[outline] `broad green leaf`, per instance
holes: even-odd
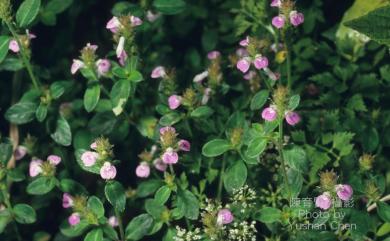
[[[390,222],[390,205],[389,205],[384,202],[377,202],[378,215],[382,218],[380,219],[384,220],[386,222]]]
[[[6,166],[11,157],[13,153],[13,146],[11,140],[7,138],[1,138],[0,141],[0,164]]]
[[[262,90],[255,94],[255,95],[252,99],[250,105],[250,109],[253,110],[258,110],[262,108],[266,102],[269,96],[269,92],[266,90]]]
[[[153,179],[142,182],[138,185],[136,195],[137,193],[137,197],[143,198],[153,194],[163,185],[163,182],[159,180]]]
[[[164,205],[160,204],[159,202],[154,199],[147,199],[145,202],[145,210],[146,210],[148,214],[152,215],[155,220],[159,220],[161,216],[161,215],[165,208]]]
[[[58,14],[62,12],[68,8],[73,2],[73,0],[50,0],[47,4],[45,8],[45,11],[47,11],[53,14]]]
[[[65,88],[64,81],[56,81],[50,85],[50,94],[53,99],[57,99],[65,92]]]
[[[131,84],[129,80],[125,79],[120,79],[122,80],[117,81],[112,88],[110,95],[112,104],[112,110],[116,116],[120,115],[122,113],[125,106],[129,97],[131,88]]]
[[[220,155],[224,153],[230,149],[231,147],[231,146],[230,142],[224,139],[215,139],[208,142],[203,146],[202,150],[202,154],[207,157],[215,157]]]
[[[142,239],[143,237],[149,233],[153,226],[154,221],[152,216],[148,214],[142,214],[131,220],[131,222],[127,225],[126,230],[126,240],[132,240],[134,241]]]
[[[282,214],[280,210],[276,208],[270,207],[263,207],[256,216],[256,220],[260,221],[264,223],[273,223],[279,221],[281,218],[281,214]]]
[[[250,158],[254,158],[258,157],[261,153],[263,153],[267,145],[267,140],[262,137],[256,137],[250,141],[246,152],[246,156]]]
[[[0,63],[4,60],[7,55],[9,48],[10,37],[8,36],[2,36],[4,35],[0,36]]]
[[[286,149],[283,150],[283,156],[287,164],[292,168],[302,173],[305,173],[308,169],[308,165],[307,160],[306,153],[301,147],[297,146],[293,146],[292,148]]]
[[[181,12],[185,9],[186,5],[186,3],[182,0],[154,0],[153,5],[156,9],[158,11],[164,14],[171,15],[177,14]]]
[[[114,207],[114,208],[120,212],[124,212],[126,204],[126,200],[125,191],[123,187],[119,182],[115,181],[111,181],[106,184],[105,189],[105,195],[107,199]]]
[[[172,112],[167,114],[163,116],[162,116],[159,122],[162,126],[170,126],[175,124],[181,120],[181,116],[177,113],[176,112]]]
[[[71,179],[63,178],[65,179],[61,179],[59,189],[63,192],[72,193],[76,194],[74,193],[87,193],[87,192],[84,186],[81,184],[77,182],[72,179]]]
[[[98,113],[92,118],[88,124],[88,128],[91,133],[94,133],[94,135],[107,135],[111,133],[114,129],[115,126],[117,122],[117,120],[114,115],[112,111],[107,111],[109,112],[102,112]]]
[[[128,79],[130,81],[135,83],[140,82],[143,80],[143,76],[142,75],[139,71],[134,70],[132,71],[131,71],[129,76]]]
[[[19,26],[19,27],[24,28],[26,27],[33,22],[37,15],[39,11],[41,3],[41,0],[24,0],[24,1],[20,6],[16,13],[16,20]]]
[[[5,118],[12,123],[17,124],[23,124],[27,123],[31,121],[35,118],[35,113],[37,108],[37,104],[32,102],[20,102],[15,104],[8,109],[5,114]]]
[[[161,204],[165,204],[168,200],[171,194],[171,189],[167,186],[161,186],[163,187],[159,188],[155,194],[154,198],[157,202]]]
[[[237,189],[241,188],[245,183],[247,178],[247,168],[244,162],[242,161],[237,161],[237,162],[227,169],[226,173],[224,175],[224,185],[226,190],[230,193]]]
[[[203,118],[203,117],[205,118],[211,116],[214,112],[214,110],[207,106],[202,106],[197,108],[191,112],[191,117],[198,118]]]
[[[13,212],[15,216],[15,220],[19,223],[26,224],[30,224],[35,222],[36,220],[36,213],[34,209],[30,206],[26,204],[16,204],[13,208]]]
[[[85,236],[84,241],[103,241],[103,233],[102,229],[94,229],[91,231]]]
[[[71,129],[70,128],[69,124],[65,118],[61,116],[59,116],[59,118],[57,120],[57,124],[55,132],[51,134],[52,139],[57,143],[64,146],[68,146],[71,145],[72,137]]]
[[[176,201],[177,207],[180,211],[181,210],[185,217],[191,220],[195,220],[198,218],[199,214],[199,209],[200,205],[198,200],[193,193],[187,190],[183,190],[179,189],[177,195],[177,203]]]
[[[300,96],[298,95],[294,95],[290,97],[288,104],[288,110],[292,111],[296,109],[299,105],[300,101]]]
[[[376,234],[376,235],[380,237],[383,236],[384,236],[390,233],[390,223],[387,222],[383,224],[378,230]]]
[[[53,177],[46,177],[42,176],[37,178],[27,185],[27,193],[31,194],[32,195],[41,195],[45,194],[49,192],[55,187],[56,183],[56,179]]]
[[[68,237],[76,237],[82,235],[84,232],[89,226],[88,222],[85,220],[81,220],[79,224],[72,226],[70,226],[67,220],[65,220],[61,223],[60,227],[60,230],[62,234]]]
[[[26,177],[24,173],[19,169],[12,169],[7,172],[7,174],[8,178],[12,181],[14,182],[18,182],[23,181]]]
[[[45,119],[47,115],[48,107],[46,104],[40,103],[40,104],[36,110],[36,119],[40,122],[44,121],[44,119]]]
[[[84,106],[87,112],[91,112],[96,106],[100,98],[100,92],[101,90],[99,84],[94,84],[91,86],[89,86],[85,92],[84,97]]]
[[[87,203],[87,207],[95,214],[97,218],[100,218],[104,216],[104,208],[103,204],[100,200],[100,199],[95,196],[90,196]]]
[[[356,30],[366,35],[372,39],[382,44],[390,45],[390,5],[389,5],[374,10],[363,16],[349,21],[344,24],[346,26]]]

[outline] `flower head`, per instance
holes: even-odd
[[[42,169],[41,164],[42,166],[43,161],[39,159],[32,159],[32,160],[29,165],[29,173],[30,177],[34,177],[40,174],[41,172],[42,174]]]
[[[265,108],[262,112],[262,118],[267,121],[274,121],[277,117],[277,112],[274,107],[270,106],[272,107],[269,107]]]
[[[300,122],[301,118],[299,114],[295,112],[289,111],[285,114],[285,119],[288,124],[293,126]]]
[[[80,224],[80,215],[77,213],[72,213],[70,217],[69,215],[68,221],[71,226],[74,226],[78,224],[79,222]]]
[[[74,203],[73,198],[69,193],[64,193],[63,196],[62,204],[63,208],[67,208],[72,207]]]
[[[117,172],[115,166],[114,166],[109,162],[105,162],[101,168],[100,170],[100,174],[102,178],[107,180],[114,179],[116,175]]]
[[[325,210],[329,209],[332,203],[331,198],[329,193],[326,192],[320,195],[321,196],[316,197],[315,202],[316,207],[320,207],[318,208]]]
[[[137,166],[136,171],[136,175],[141,178],[147,178],[150,174],[150,169],[149,165],[145,162],[143,162]]]
[[[217,223],[218,225],[222,225],[231,223],[234,219],[234,217],[230,210],[228,209],[222,209],[218,211],[217,218]]]
[[[99,156],[98,153],[90,151],[86,151],[81,155],[81,159],[83,163],[86,167],[90,167],[94,165]]]
[[[296,27],[304,22],[304,15],[301,13],[294,10],[295,11],[291,11],[289,15],[291,24]]]
[[[168,99],[169,108],[172,110],[174,110],[178,108],[181,104],[182,97],[181,97],[177,95],[171,95]]]
[[[277,15],[279,16],[275,16],[272,20],[272,25],[278,29],[283,28],[285,24],[285,19],[284,15]]]
[[[166,164],[176,164],[178,161],[178,156],[177,152],[176,152],[171,148],[167,148],[167,150],[163,153],[162,157],[162,161]]]
[[[348,201],[352,196],[353,194],[353,190],[351,186],[346,184],[339,184],[341,185],[336,185],[336,189],[337,195],[340,199],[344,201]]]

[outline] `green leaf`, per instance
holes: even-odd
[[[250,105],[250,109],[253,110],[258,110],[262,108],[266,102],[269,96],[269,91],[265,90],[262,90],[255,94],[255,95],[252,99]]]
[[[103,231],[100,229],[94,229],[91,231],[85,236],[84,241],[103,241]]]
[[[105,189],[105,195],[107,199],[114,207],[114,208],[120,212],[124,212],[126,204],[126,200],[125,191],[123,187],[119,182],[115,181],[111,181],[106,184]]]
[[[347,106],[347,108],[356,111],[367,111],[367,108],[364,102],[363,98],[361,94],[355,94],[355,95],[351,97],[348,101]]]
[[[229,168],[227,170],[224,176],[224,185],[226,190],[230,193],[237,189],[241,188],[245,183],[247,178],[247,168],[244,162],[242,161],[238,161]]]
[[[292,148],[286,149],[283,150],[283,157],[289,166],[294,169],[302,173],[305,173],[308,169],[308,164],[307,160],[306,153],[301,147],[297,146],[293,146]]]
[[[35,222],[36,220],[36,213],[34,209],[30,206],[26,204],[16,204],[13,208],[13,212],[15,216],[15,220],[19,223],[24,224],[30,224]]]
[[[142,239],[145,235],[147,235],[152,228],[154,222],[152,216],[148,214],[142,214],[131,220],[131,222],[127,225],[126,230],[126,240],[134,240],[134,241]]]
[[[202,154],[207,157],[215,157],[220,155],[231,149],[231,145],[230,142],[224,139],[215,139],[208,142],[203,146],[202,150]]]
[[[7,55],[9,48],[10,37],[8,36],[2,36],[4,35],[0,36],[0,63],[4,60]]]
[[[11,156],[13,153],[13,146],[11,140],[7,138],[3,138],[1,139],[0,148],[0,164],[6,166],[11,157]]]
[[[280,210],[276,208],[270,207],[263,207],[256,216],[255,219],[264,223],[273,223],[279,221],[281,218],[281,214],[282,214]]]
[[[198,118],[206,118],[210,116],[214,113],[214,110],[211,108],[207,106],[200,106],[191,112],[191,117]]]
[[[378,230],[376,234],[376,235],[380,237],[383,236],[384,236],[390,233],[390,223],[384,223]]]
[[[54,14],[58,14],[62,12],[68,8],[73,2],[73,0],[52,0],[46,5],[45,10],[46,11],[50,12]]]
[[[8,109],[5,114],[5,118],[9,121],[14,124],[23,124],[27,123],[31,121],[35,118],[35,112],[37,108],[37,104],[32,102],[20,102],[15,104]]]
[[[183,213],[185,217],[191,220],[195,220],[198,218],[199,214],[199,202],[198,200],[193,193],[187,190],[183,190],[179,189],[177,195],[177,200],[176,205],[177,203],[177,208]]]
[[[117,121],[114,114],[110,111],[106,111],[108,112],[102,112],[98,113],[92,118],[88,124],[88,128],[91,133],[94,133],[94,135],[107,135],[111,133],[113,131]]]
[[[384,202],[379,201],[378,203],[377,201],[377,208],[378,214],[381,218],[383,220],[386,222],[390,222],[390,205],[389,205]]]
[[[14,182],[18,182],[22,181],[26,178],[24,173],[21,170],[17,169],[12,169],[7,172],[7,174],[8,178],[12,181]]]
[[[139,71],[133,70],[132,72],[131,70],[130,76],[129,74],[128,80],[135,83],[141,82],[143,80],[143,76],[142,75]]]
[[[171,15],[177,14],[181,12],[185,9],[186,5],[186,3],[182,0],[154,0],[153,5],[156,9],[158,11],[164,14]]]
[[[167,202],[171,194],[171,189],[167,186],[163,186],[159,188],[155,194],[154,198],[158,203],[163,205],[164,204]]]
[[[137,190],[137,197],[143,198],[148,196],[156,192],[163,184],[163,182],[159,180],[153,179],[142,182],[138,185]]]
[[[40,104],[36,110],[36,119],[40,122],[41,122],[46,118],[47,114],[48,108],[46,104],[40,103]]]
[[[84,231],[88,228],[89,224],[86,220],[81,220],[79,224],[72,226],[70,226],[67,220],[65,220],[61,223],[60,228],[60,230],[62,234],[68,237],[75,237],[79,236],[84,233]]]
[[[181,116],[177,113],[175,112],[171,112],[161,117],[160,122],[159,120],[160,125],[165,126],[171,126],[175,124],[181,120]]]
[[[145,210],[151,215],[152,215],[155,220],[159,220],[161,216],[161,215],[165,208],[164,205],[160,204],[157,200],[153,199],[147,199],[145,202]]]
[[[298,95],[294,95],[290,97],[288,104],[288,110],[292,111],[296,109],[299,105],[300,101],[300,96]]]
[[[358,31],[366,35],[372,39],[382,44],[390,45],[390,31],[388,31],[390,28],[390,5],[389,5],[374,10],[363,16],[352,20],[345,23],[345,26],[349,27]]]
[[[122,113],[130,94],[131,86],[130,81],[126,79],[122,79],[118,81],[117,81],[112,88],[110,95],[112,104],[112,110],[116,116],[120,115]]]
[[[40,0],[25,0],[20,6],[16,14],[16,20],[20,28],[24,28],[26,27],[33,22],[36,17],[38,13],[40,8],[41,2]]]
[[[246,156],[250,158],[254,158],[258,157],[261,153],[263,153],[267,145],[267,140],[262,137],[256,137],[249,142],[248,148],[246,152]]]
[[[100,85],[98,84],[94,84],[91,86],[89,86],[85,92],[84,97],[84,106],[87,112],[91,112],[96,106],[100,98],[100,90],[101,92]]]
[[[62,96],[65,91],[64,81],[56,81],[50,85],[50,94],[53,99],[57,99],[61,96]]]
[[[53,177],[46,177],[42,176],[37,178],[27,185],[27,193],[31,194],[32,195],[41,195],[45,194],[49,192],[55,187],[56,183],[56,179]]]
[[[104,208],[103,204],[100,200],[100,199],[95,196],[90,196],[87,203],[87,207],[98,217],[96,218],[100,218],[104,216]]]
[[[57,126],[55,132],[51,134],[51,138],[57,143],[64,146],[68,146],[71,145],[72,139],[72,135],[70,127],[67,121],[64,117],[60,116],[57,120]]]

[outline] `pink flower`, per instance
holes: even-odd
[[[86,151],[81,155],[81,159],[83,163],[86,167],[90,167],[94,165],[99,156],[98,153],[90,151]]]
[[[124,66],[126,61],[128,57],[127,53],[125,53],[127,52],[123,50],[120,55],[119,58],[119,62],[121,66]]]
[[[168,126],[160,128],[159,133],[160,131],[160,135],[163,135],[167,132],[172,132],[173,134],[177,132],[176,131],[175,128],[170,126]]]
[[[316,207],[320,207],[318,208],[325,210],[329,209],[332,203],[331,201],[331,197],[330,197],[329,193],[326,192],[321,195],[317,197],[316,196],[315,203]]]
[[[64,193],[63,196],[62,204],[63,208],[67,208],[72,207],[74,203],[73,201],[73,197],[68,193]]]
[[[244,79],[249,80],[253,79],[256,75],[256,72],[254,71],[249,71],[248,73],[244,75]]]
[[[35,159],[33,158],[29,165],[29,173],[30,177],[35,177],[41,173],[42,171],[41,165],[43,162],[43,161],[39,159]]]
[[[99,76],[104,75],[108,72],[111,66],[111,64],[109,60],[107,59],[100,59],[96,62],[97,70]]]
[[[189,141],[183,139],[179,141],[178,144],[180,150],[188,152],[189,150],[190,152],[191,146],[191,145]]]
[[[93,142],[90,146],[91,149],[96,150],[97,148],[97,143],[95,142]]]
[[[267,67],[268,68],[264,68],[264,70],[267,75],[270,79],[275,81],[279,79],[280,78],[280,74],[279,73],[275,73],[273,72]]]
[[[108,220],[108,224],[112,227],[115,228],[115,227],[119,226],[119,224],[118,220],[115,216],[111,216]]]
[[[346,184],[339,184],[341,185],[337,185],[336,188],[337,195],[340,199],[344,201],[348,201],[352,196],[353,194],[353,190],[351,186]]]
[[[282,15],[277,15],[279,16],[275,16],[272,20],[272,25],[278,29],[283,28],[285,24],[285,17]]]
[[[267,57],[265,57],[259,56],[261,57],[256,57],[255,61],[254,59],[254,64],[256,69],[263,69],[267,67],[268,67],[268,61]]]
[[[156,13],[156,14],[149,10],[148,9],[146,16],[146,17],[149,22],[153,22],[157,20],[160,16],[160,14]]]
[[[74,226],[80,223],[80,215],[77,213],[72,213],[70,217],[69,215],[68,222],[71,226]]]
[[[280,8],[282,4],[281,0],[272,0],[271,5],[269,6],[273,7],[277,7]]]
[[[201,73],[196,75],[193,80],[194,83],[200,83],[206,78],[207,78],[209,73],[207,72],[209,71],[205,71]]]
[[[274,107],[269,107],[265,108],[262,112],[262,118],[267,121],[274,121],[277,117],[277,112]]]
[[[241,72],[245,73],[249,70],[250,66],[250,63],[247,58],[244,58],[238,61],[236,66],[238,70],[239,69]]]
[[[17,53],[20,51],[20,48],[16,40],[15,41],[14,39],[10,41],[9,44],[9,48],[12,52]]]
[[[114,16],[114,17],[110,19],[106,26],[106,28],[110,30],[111,32],[116,33],[122,25],[117,17]]]
[[[107,180],[116,178],[115,177],[117,172],[115,166],[111,165],[111,163],[109,162],[105,162],[101,168],[100,170],[100,174],[102,178]]]
[[[28,149],[26,147],[19,145],[14,152],[14,154],[15,160],[19,160],[23,158],[27,153]]]
[[[202,105],[206,105],[210,98],[210,95],[212,91],[211,88],[205,88],[204,91],[201,102]]]
[[[55,166],[59,164],[61,161],[61,157],[56,155],[50,155],[49,157],[48,155],[47,161],[48,159],[49,163]]]
[[[150,174],[150,169],[149,165],[145,162],[143,162],[137,166],[136,171],[136,175],[141,178],[147,178]]]
[[[231,223],[234,219],[234,217],[230,210],[228,209],[222,209],[218,211],[217,218],[217,223],[218,225],[222,225]]]
[[[130,21],[133,27],[141,25],[143,22],[141,19],[135,16],[130,16]]]
[[[125,39],[122,35],[119,39],[118,46],[117,44],[116,52],[117,58],[121,58],[120,57],[122,54],[124,50]]]
[[[221,55],[219,51],[212,51],[210,52],[209,52],[207,56],[209,60],[217,59]]]
[[[91,49],[89,50],[96,51],[98,47],[99,46],[90,43],[86,43],[88,44],[83,48],[87,49]]]
[[[249,36],[246,37],[246,38],[240,41],[239,45],[244,47],[248,46],[250,41]]]
[[[166,75],[165,68],[162,66],[158,66],[154,68],[151,74],[151,78],[164,78]]]
[[[176,164],[178,161],[178,156],[177,152],[176,152],[171,148],[167,148],[165,152],[162,156],[162,161],[166,164]]]
[[[167,164],[165,164],[160,158],[156,158],[158,159],[155,159],[153,163],[155,168],[160,171],[165,172],[167,168]]]
[[[285,115],[285,119],[288,124],[293,126],[300,122],[301,118],[298,113],[290,111],[288,111]]]
[[[303,14],[298,12],[294,10],[295,11],[291,11],[289,15],[290,15],[290,21],[292,25],[296,27],[304,22],[304,16]]]
[[[177,95],[171,95],[168,99],[169,108],[172,110],[174,110],[178,108],[181,104],[181,97]]]
[[[74,58],[73,63],[71,67],[71,73],[74,74],[80,69],[85,67],[85,65],[81,60],[75,59]]]

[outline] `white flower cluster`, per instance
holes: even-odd
[[[247,185],[233,191],[232,204],[237,205],[241,205],[242,207],[241,212],[243,213],[245,212],[247,208],[252,208],[256,199],[257,195],[254,189],[251,188]]]
[[[188,241],[201,240],[202,238],[202,236],[200,234],[200,230],[201,229],[197,228],[193,231],[188,231],[185,229],[180,228],[179,226],[176,226],[177,233],[175,237],[174,238],[175,241]]]
[[[250,223],[246,221],[241,221],[243,222],[236,222],[232,225],[234,226],[228,230],[229,234],[226,241],[256,241],[256,235],[257,231],[255,227],[256,222],[254,220]]]

